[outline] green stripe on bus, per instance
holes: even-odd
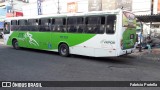
[[[64,42],[62,43],[66,43],[69,47],[77,45],[82,43],[88,40],[96,35],[97,34],[92,34],[72,33],[74,34],[70,33],[66,33],[50,32],[29,32],[15,31],[11,34],[10,38],[7,43],[8,45],[12,45],[12,41],[14,38],[17,39],[20,47],[26,47],[26,45],[28,49],[29,48],[42,49],[47,50],[58,49],[58,47],[59,43]]]

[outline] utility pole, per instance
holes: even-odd
[[[143,25],[141,21],[139,21],[140,23],[140,31],[141,29],[140,34],[140,43],[139,48],[139,52],[142,52],[142,41],[141,43],[142,39],[142,35],[143,29]]]
[[[60,14],[60,9],[59,0],[58,0],[58,4],[57,9],[58,9],[57,13]]]
[[[154,4],[154,0],[152,0],[151,3],[151,15],[153,15],[153,10]]]
[[[153,10],[154,4],[154,0],[151,0],[151,17],[153,14]],[[152,21],[150,21],[150,30],[149,34],[151,35],[151,29]]]
[[[10,0],[11,6],[11,12],[13,15],[14,18],[14,9],[13,4],[13,0]]]

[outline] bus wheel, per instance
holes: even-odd
[[[12,44],[13,48],[18,50],[20,48],[18,44],[18,41],[17,40],[13,40]]]
[[[65,57],[69,56],[69,49],[68,45],[64,44],[60,44],[58,51],[60,55]]]

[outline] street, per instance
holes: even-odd
[[[2,44],[0,44],[0,81],[159,81],[160,79],[159,75],[160,73],[159,71],[160,67],[160,62],[158,57],[152,59],[151,57],[147,59],[137,53],[132,54],[127,56],[116,57],[112,58],[99,58],[87,57],[83,56],[71,55],[71,57],[62,57],[58,55],[58,53],[51,52],[47,51],[36,50],[30,49],[25,49],[23,48],[19,50],[16,50],[9,46],[6,46]],[[118,87],[114,88],[110,87],[106,88],[102,87],[97,88],[77,87],[79,88],[69,87],[64,87],[62,88],[55,87],[51,88],[24,88],[26,90],[59,90],[114,90],[129,90],[127,89],[133,90],[137,90],[137,88],[132,88]],[[21,90],[22,88],[9,88],[6,90]],[[153,88],[151,88],[139,88],[142,90],[149,90]],[[154,90],[159,90],[159,88],[154,88]],[[148,56],[150,55],[145,55]]]
[[[160,90],[160,16],[160,0],[0,0],[0,90],[19,90],[23,89],[28,90],[139,90]],[[21,48],[26,47],[28,48]]]
[[[158,80],[159,82],[160,78],[159,76],[160,74],[159,70],[160,68],[160,61],[158,60],[144,59],[143,57],[132,55],[110,58],[97,58],[81,56],[73,55],[70,57],[62,57],[58,55],[58,53],[37,50],[27,49],[16,50],[9,46],[5,46],[1,44],[0,45],[0,74],[1,72],[0,79],[2,81],[153,81]]]

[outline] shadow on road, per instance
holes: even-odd
[[[117,64],[115,63],[120,64],[131,64],[130,60],[131,62],[131,59],[133,59],[135,58],[131,56],[127,56],[115,57],[92,57],[84,56],[76,55],[72,55],[72,58],[80,58],[85,60],[85,59],[94,61],[98,62],[109,63],[113,63]]]
[[[54,55],[64,58],[70,58],[75,59],[73,58],[78,59],[89,60],[97,62],[109,63],[113,63],[117,64],[115,63],[120,64],[131,64],[131,60],[135,59],[135,57],[133,56],[128,55],[126,56],[112,57],[91,57],[87,56],[75,55],[71,55],[68,57],[64,57],[60,56],[58,52],[47,51],[43,50],[32,49],[26,48],[20,48],[20,50],[25,51],[27,51],[32,52],[45,54]]]
[[[56,52],[43,50],[34,49],[26,48],[22,48],[22,47],[18,50],[24,51],[28,51],[38,53],[48,54],[53,55],[60,55]],[[14,48],[14,50],[15,50],[15,49]]]

